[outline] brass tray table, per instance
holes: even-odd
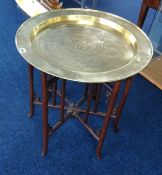
[[[19,52],[29,64],[38,69],[42,72],[42,97],[43,119],[43,155],[47,153],[48,145],[48,137],[62,125],[68,118],[72,116],[78,119],[89,132],[95,137],[98,142],[97,151],[98,158],[101,158],[101,151],[107,128],[110,120],[120,87],[122,80],[127,79],[127,86],[129,90],[130,81],[132,76],[138,73],[150,62],[153,53],[153,49],[150,41],[143,31],[132,23],[120,17],[107,13],[94,10],[84,9],[64,9],[50,12],[39,15],[28,20],[18,29],[16,36],[16,45]],[[96,113],[93,114],[104,116],[104,123],[100,134],[98,137],[92,130],[87,123],[88,121],[88,115],[90,112],[90,103],[92,99],[93,84],[107,83],[105,82],[114,82],[114,87],[108,105],[106,114]],[[48,107],[47,84],[47,74],[51,75],[55,77],[62,78],[61,102],[60,106],[52,105],[50,106],[61,109],[61,117],[57,124],[48,131]],[[80,104],[86,99],[83,99],[71,108],[65,106],[65,96],[66,80],[76,81],[90,84],[87,105],[87,109],[83,110],[79,109]],[[115,120],[114,127],[117,127],[119,118],[118,116]],[[80,117],[80,113],[85,113],[85,118],[83,119]],[[121,106],[124,104],[125,98],[122,98]],[[120,113],[121,108],[118,108],[118,113]],[[69,111],[64,115],[64,110]]]

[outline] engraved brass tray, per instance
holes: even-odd
[[[28,63],[29,63],[40,70],[54,76],[70,80],[85,82],[111,82],[127,78],[138,73],[148,64],[152,57],[153,51],[152,45],[150,41],[143,31],[139,29],[136,25],[120,17],[107,13],[99,11],[86,9],[62,9],[55,11],[47,12],[32,18],[23,23],[17,32],[16,37],[16,45],[18,50]]]

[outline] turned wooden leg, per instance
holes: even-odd
[[[47,74],[43,72],[42,72],[41,76],[42,80],[42,111],[43,127],[43,141],[42,154],[43,156],[47,154],[48,148],[48,103],[47,88]]]
[[[143,1],[140,12],[137,25],[141,28],[142,28],[146,17],[148,12],[149,8],[145,3],[144,0]]]
[[[33,116],[34,112],[34,85],[33,70],[33,66],[29,64],[28,65],[29,79],[29,89],[30,103],[30,110],[28,116],[31,117]]]
[[[127,98],[131,84],[132,84],[133,77],[131,77],[127,79],[126,80],[125,86],[121,101],[120,102],[116,112],[116,116],[113,127],[115,132],[117,132],[119,130],[118,127],[122,112]]]
[[[103,124],[100,136],[99,137],[99,142],[97,148],[97,152],[96,152],[99,159],[101,159],[102,158],[101,153],[102,148],[103,144],[106,134],[110,119],[114,108],[118,93],[120,89],[121,81],[117,81],[114,86],[111,97],[110,96],[110,101],[109,101],[106,114]]]

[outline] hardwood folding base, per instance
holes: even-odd
[[[61,79],[61,91],[57,91],[57,79],[54,79],[53,84],[52,102],[53,103],[49,104],[48,99],[48,86],[49,81],[47,79],[47,74],[41,71],[42,87],[42,101],[39,101],[34,98],[34,87],[33,74],[33,70],[31,65],[29,65],[29,70],[30,104],[30,118],[34,112],[34,105],[42,105],[43,129],[43,138],[42,155],[46,155],[48,148],[48,138],[58,129],[65,123],[68,118],[74,118],[78,119],[81,123],[88,131],[98,142],[96,153],[98,158],[101,159],[101,152],[104,141],[107,131],[108,126],[111,118],[114,118],[114,126],[113,124],[114,131],[118,131],[118,126],[121,114],[127,97],[128,93],[132,80],[132,78],[128,78],[126,81],[124,91],[121,99],[119,104],[116,109],[115,106],[117,98],[120,88],[122,82],[118,81],[114,83],[114,87],[109,89],[111,93],[108,97],[108,101],[106,113],[100,112],[98,110],[99,99],[102,85],[107,86],[107,84],[86,84],[84,96],[76,104],[72,104],[70,100],[65,96],[66,90],[66,80]],[[103,117],[103,125],[100,132],[97,133],[89,126],[88,121],[90,113],[92,115]],[[48,119],[48,108],[51,107],[60,110],[60,118],[58,122],[53,126],[49,126]],[[60,96],[60,103],[61,104],[57,105],[56,100],[56,96]],[[92,112],[91,108],[91,103],[94,99],[94,108]],[[80,106],[86,102],[86,109],[82,109]]]

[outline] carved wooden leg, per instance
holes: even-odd
[[[33,66],[29,64],[28,65],[29,79],[29,89],[30,103],[30,110],[28,116],[31,117],[33,116],[34,112],[34,85],[33,70]]]
[[[42,117],[43,121],[43,141],[42,154],[43,156],[47,154],[48,148],[48,103],[47,88],[47,74],[43,72],[42,73],[41,77],[42,79],[42,115],[43,119]]]
[[[142,28],[146,17],[148,12],[149,8],[145,3],[144,0],[143,1],[140,12],[137,25],[141,28]]]
[[[93,84],[89,84],[88,96],[87,103],[87,107],[85,115],[85,120],[84,120],[86,124],[88,122],[88,118],[90,109],[91,103],[93,97],[93,93],[94,85]]]
[[[61,87],[62,85],[61,90],[61,106],[60,104],[61,108],[60,106],[61,116],[61,121],[63,124],[64,120],[64,110],[65,100],[65,96],[66,84],[66,80],[62,79],[62,81],[61,79],[62,83]]]
[[[56,101],[57,93],[57,80],[55,80],[53,84],[53,98],[52,100],[53,102],[52,101],[53,105],[56,105]]]
[[[99,137],[99,142],[97,148],[97,155],[99,159],[103,158],[101,156],[101,152],[103,144],[106,134],[109,122],[114,108],[118,93],[120,89],[121,81],[117,81],[114,86],[111,97],[110,96],[110,101],[109,101],[106,114],[103,124],[101,133]]]
[[[115,132],[117,132],[119,130],[118,127],[122,112],[124,106],[127,98],[130,87],[132,83],[133,77],[131,77],[127,79],[126,80],[124,91],[122,97],[122,98],[119,105],[117,109],[116,116],[114,123],[114,126],[113,127]]]
[[[97,84],[96,98],[95,101],[94,108],[94,112],[97,112],[99,101],[102,87],[102,84]]]
[[[88,95],[89,84],[87,82],[85,85],[84,97],[87,97]]]

